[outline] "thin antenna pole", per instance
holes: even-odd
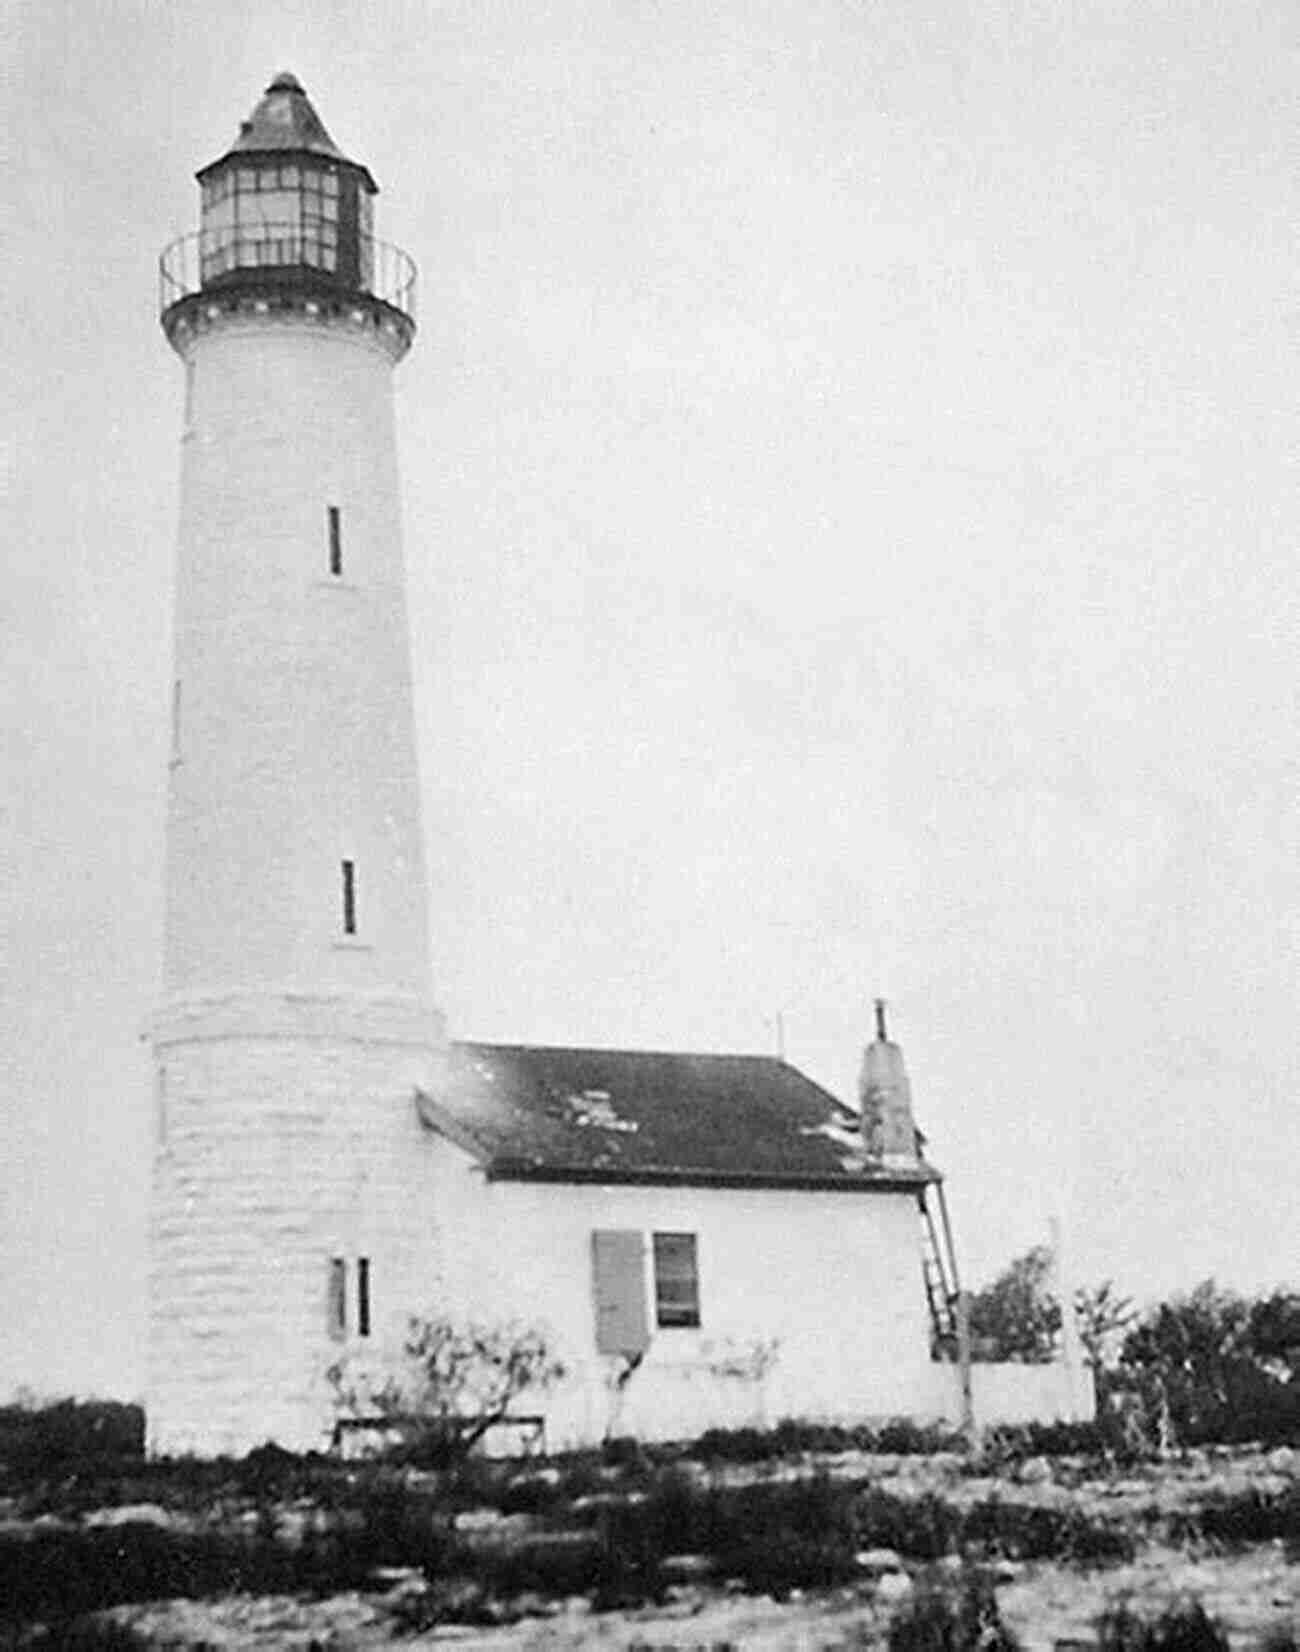
[[[778,1010],[775,1016],[775,1027],[777,1051],[777,1058],[784,1062],[786,1053],[785,1048],[785,1028],[783,1012]]]
[[[877,1039],[881,1042],[887,1042],[886,1017],[887,1000],[877,997],[874,1001]]]

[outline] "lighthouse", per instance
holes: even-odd
[[[419,1132],[411,1095],[437,1085],[447,1046],[433,999],[394,427],[393,372],[414,341],[415,268],[405,253],[374,238],[372,174],[338,149],[295,77],[276,76],[227,153],[199,171],[200,227],[161,256],[161,327],[185,369],[167,819],[162,994],[151,1028],[156,1090],[147,1415],[151,1451],[238,1454],[270,1439],[292,1450],[324,1446],[334,1422],[327,1371],[340,1350],[362,1347],[399,1313],[434,1293],[435,1210],[409,1185]]]
[[[309,1452],[380,1425],[411,1321],[438,1325],[458,1346],[545,1350],[510,1415],[473,1415],[502,1445],[591,1446],[618,1429],[673,1439],[768,1412],[837,1420],[955,1413],[956,1367],[931,1358],[951,1346],[955,1279],[945,1211],[930,1215],[942,1175],[921,1156],[900,1049],[887,1038],[882,1003],[854,1111],[781,1058],[662,1050],[450,1042],[434,1000],[394,426],[393,374],[415,341],[415,268],[405,254],[374,236],[375,179],[336,145],[296,78],[276,75],[227,152],[200,170],[199,227],[161,255],[161,324],[184,370],[161,992],[151,1024],[155,1127],[146,1408],[148,1449],[156,1455],[238,1456],[266,1443]]]

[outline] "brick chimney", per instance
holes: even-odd
[[[914,1164],[918,1155],[916,1130],[912,1110],[910,1086],[906,1073],[901,1047],[887,1038],[884,999],[875,1000],[876,1039],[865,1047],[859,1082],[859,1100],[864,1148],[869,1157]]]

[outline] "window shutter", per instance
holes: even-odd
[[[650,1341],[645,1292],[642,1234],[636,1230],[594,1230],[592,1236],[593,1282],[597,1351],[602,1354],[634,1356],[643,1353]]]

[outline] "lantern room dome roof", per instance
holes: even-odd
[[[375,186],[367,170],[344,154],[335,143],[296,76],[282,70],[273,78],[248,119],[241,123],[239,135],[228,153],[200,171],[199,177],[232,156],[241,154],[286,152],[317,154],[340,161],[361,170],[372,190]]]

